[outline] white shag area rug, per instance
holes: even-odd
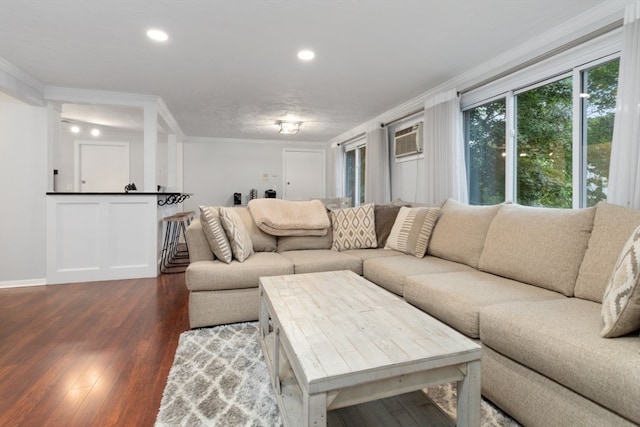
[[[163,395],[155,427],[184,426],[229,426],[274,427],[282,424],[267,368],[258,340],[258,322],[250,322],[193,330],[182,333]],[[451,383],[429,389],[428,395],[445,412],[455,419],[455,388]],[[490,403],[482,399],[482,426],[519,426]]]

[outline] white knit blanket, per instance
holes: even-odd
[[[304,201],[289,201],[278,199],[265,199],[253,199],[248,204],[249,210],[258,228],[267,233],[276,236],[325,236],[330,225],[330,221],[325,207],[322,202],[318,200]]]

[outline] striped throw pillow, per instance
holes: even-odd
[[[214,207],[200,206],[200,219],[204,233],[211,249],[216,258],[228,264],[232,261],[232,253],[230,245],[224,230],[220,222],[219,215],[219,207]]]
[[[399,211],[386,243],[385,248],[392,249],[421,258],[425,255],[431,234],[433,228],[440,212],[440,208],[428,208],[424,207],[414,208],[402,207]]]
[[[219,209],[220,213],[220,219],[223,227],[229,240],[232,252],[235,259],[240,262],[244,262],[248,257],[254,253],[253,244],[249,233],[238,214],[233,208],[222,207]]]

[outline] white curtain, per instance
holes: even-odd
[[[390,201],[390,173],[388,133],[386,128],[379,128],[366,133],[365,175],[365,203],[386,203]]]
[[[464,155],[464,144],[462,128],[462,113],[460,107],[460,100],[456,90],[452,89],[426,100],[425,107],[423,133],[424,131],[424,166],[425,176],[423,201],[428,204],[438,205],[450,197],[462,203],[468,203],[466,171]]]
[[[608,202],[637,209],[640,208],[640,1],[635,1],[626,8],[623,30],[623,43],[620,62],[616,111],[612,144],[607,200]]]
[[[330,198],[339,197],[342,193],[343,158],[343,147],[337,144],[334,144],[329,149],[329,157],[327,179],[327,191],[326,197]]]

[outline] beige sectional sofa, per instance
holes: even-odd
[[[199,221],[191,222],[186,235],[191,261],[186,273],[186,284],[190,291],[189,314],[192,328],[258,319],[258,280],[261,276],[332,270],[349,269],[399,296],[483,345],[482,394],[521,423],[530,426],[620,426],[640,424],[640,341],[638,330],[617,338],[601,338],[601,313],[604,292],[622,249],[632,233],[640,224],[640,212],[602,202],[595,208],[572,210],[533,208],[507,204],[492,206],[465,206],[450,200],[444,203],[430,238],[427,255],[422,258],[383,248],[332,251],[332,234],[321,237],[272,237],[256,228],[247,208],[236,208],[251,236],[256,252],[242,263],[235,261],[228,264],[215,260]]]

